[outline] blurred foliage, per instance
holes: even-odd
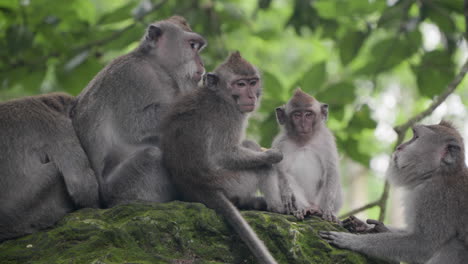
[[[376,0],[257,0],[192,0],[188,1],[142,0],[80,0],[62,1],[40,0],[0,0],[0,100],[53,91],[64,91],[77,95],[99,70],[114,58],[134,48],[143,34],[147,23],[177,14],[186,17],[194,30],[205,36],[209,43],[202,55],[208,70],[212,69],[226,57],[229,51],[240,50],[243,56],[262,69],[265,88],[262,104],[249,126],[249,134],[260,141],[262,145],[269,147],[278,130],[273,109],[285,103],[295,88],[299,86],[319,100],[330,105],[329,125],[336,135],[340,152],[367,167],[372,156],[383,151],[390,152],[389,146],[378,144],[374,132],[379,121],[376,112],[391,84],[397,84],[400,92],[397,105],[402,107],[387,120],[390,126],[401,122],[427,105],[427,101],[438,94],[454,76],[460,63],[461,45],[465,29],[462,0],[394,0],[390,1]],[[432,47],[427,44],[434,36],[439,38]],[[429,25],[433,33],[424,30]],[[466,87],[458,91],[466,93]]]

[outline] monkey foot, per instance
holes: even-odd
[[[314,204],[310,206],[293,212],[293,214],[297,219],[302,220],[307,217],[313,216],[317,216],[320,217],[323,215],[323,211],[320,209],[318,205],[317,205]]]

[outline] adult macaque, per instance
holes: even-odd
[[[0,103],[0,180],[0,241],[28,234],[53,225],[67,213],[82,207],[99,207],[98,184],[86,156],[74,131],[68,111],[74,102],[74,98],[66,94],[56,93],[23,98]]]
[[[452,264],[465,263],[468,259],[468,173],[465,163],[464,142],[458,131],[449,122],[443,121],[439,124],[426,126],[420,125],[413,127],[413,138],[407,142],[400,145],[393,154],[387,173],[388,180],[394,185],[406,188],[407,194],[405,200],[406,229],[374,234],[357,235],[353,234],[336,232],[321,232],[321,236],[332,244],[341,248],[345,248],[361,252],[371,256],[389,260],[413,263],[448,263]]]
[[[236,51],[212,73],[208,73],[203,87],[181,98],[174,103],[164,123],[162,145],[164,163],[169,171],[175,185],[183,200],[202,203],[222,214],[261,263],[276,263],[263,243],[233,205],[230,199],[243,199],[242,194],[246,190],[256,189],[258,180],[255,171],[278,162],[282,159],[281,153],[274,150],[257,151],[242,145],[246,127],[248,114],[256,108],[261,92],[261,84],[259,72]]]
[[[161,165],[160,137],[161,131],[160,124],[161,118],[174,98],[195,88],[204,72],[204,68],[199,52],[206,46],[206,41],[198,34],[192,31],[183,17],[175,16],[168,19],[153,23],[149,27],[139,46],[132,52],[116,59],[104,68],[88,85],[80,94],[74,112],[73,125],[94,169],[100,184],[100,192],[104,207],[111,207],[120,203],[126,203],[137,200],[164,202],[174,199],[173,187],[169,182],[166,170]]]
[[[271,145],[283,152],[284,158],[277,166],[280,178],[283,178],[288,184],[281,184],[281,192],[283,197],[288,197],[283,193],[291,193],[295,198],[295,206],[297,210],[293,213],[300,219],[309,214],[321,215],[325,220],[338,222],[336,215],[342,204],[342,194],[338,166],[338,155],[334,137],[326,126],[325,122],[328,116],[328,105],[321,103],[298,88],[287,104],[276,109],[277,121],[282,126],[282,130]]]

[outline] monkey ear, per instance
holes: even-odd
[[[442,162],[448,165],[452,165],[455,163],[456,163],[458,157],[459,157],[461,149],[459,145],[456,143],[448,143],[446,147],[444,152],[442,156]]]
[[[286,117],[285,108],[284,106],[280,106],[275,109],[276,113],[276,117],[279,124],[282,125],[286,123]]]
[[[219,81],[219,77],[214,73],[207,73],[204,77],[204,82],[206,87],[210,89],[214,90],[217,85]]]
[[[146,37],[148,40],[157,41],[163,33],[161,28],[154,25],[150,25],[148,28]]]
[[[328,118],[328,111],[329,105],[327,104],[322,103],[320,108],[321,110],[322,118],[323,120],[327,120]]]

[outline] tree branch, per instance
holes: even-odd
[[[446,100],[448,96],[454,92],[465,76],[468,72],[468,59],[467,59],[457,75],[455,77],[448,85],[445,89],[439,96],[435,98],[431,105],[425,110],[413,117],[403,124],[398,126],[394,127],[395,133],[396,131],[398,137],[394,147],[394,149],[403,142],[407,130],[415,124],[431,114],[436,108]],[[386,180],[384,187],[383,193],[379,199],[344,214],[339,217],[346,217],[360,212],[371,208],[377,205],[380,209],[379,221],[383,221],[385,217],[387,201],[389,194],[390,186]]]

